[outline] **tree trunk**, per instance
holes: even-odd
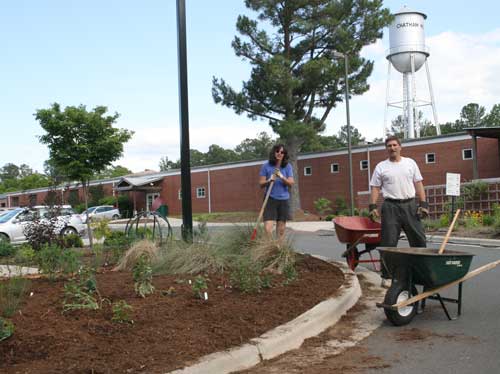
[[[88,230],[89,244],[92,251],[93,248],[93,237],[88,212],[88,181],[84,181],[83,184],[84,201],[85,203],[86,216],[87,232]]]
[[[298,164],[297,160],[299,144],[293,140],[288,140],[286,146],[289,157],[289,162],[291,163],[293,170],[293,174],[295,182],[294,186],[291,188],[290,207],[292,213],[296,211],[297,209],[301,209],[300,195],[299,182],[299,175]]]

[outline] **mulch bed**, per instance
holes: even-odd
[[[110,305],[104,302],[102,309],[97,311],[77,311],[62,313],[64,281],[49,282],[45,279],[33,280],[30,289],[34,294],[23,303],[20,311],[12,319],[16,329],[14,335],[0,344],[0,372],[5,374],[24,373],[164,373],[184,366],[207,354],[236,346],[294,318],[337,292],[344,279],[342,272],[335,266],[309,256],[301,256],[297,267],[299,278],[285,286],[282,279],[274,278],[273,287],[256,294],[244,294],[229,287],[229,276],[210,276],[207,302],[196,298],[187,280],[195,277],[181,276],[156,276],[153,281],[157,292],[145,298],[136,297],[131,273],[106,271],[96,276],[101,296],[113,302],[124,300],[133,307],[133,324],[122,324],[111,321],[112,313]],[[173,296],[161,291],[171,287],[175,289]]]

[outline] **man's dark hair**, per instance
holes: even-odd
[[[272,148],[269,155],[269,164],[274,165],[272,166],[276,165],[277,159],[276,161],[275,153],[280,150],[283,149],[284,155],[280,166],[285,168],[288,163],[289,158],[288,153],[284,145],[282,144],[277,144],[272,147]]]
[[[396,141],[399,145],[401,145],[401,141],[400,140],[397,136],[393,135],[389,136],[385,139],[385,146],[387,146],[388,142],[392,141]]]

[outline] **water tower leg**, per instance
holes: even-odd
[[[406,115],[406,137],[411,139],[415,137],[414,134],[413,108],[412,103],[411,90],[410,73],[404,73],[405,98],[404,99],[405,103]]]
[[[413,119],[413,125],[415,137],[418,138],[420,137],[420,128],[418,118],[418,114],[416,111],[417,106],[416,105],[416,92],[415,69],[415,55],[411,54],[410,58],[411,74],[411,107]]]
[[[434,121],[437,135],[441,135],[440,125],[439,125],[436,107],[433,91],[431,78],[427,60],[426,59],[425,63],[427,78],[429,91],[431,100],[431,104],[433,112]]]
[[[383,132],[383,140],[389,134],[389,130],[387,124],[387,120],[389,104],[390,81],[391,63],[388,59],[387,83],[386,88],[386,100],[384,117]]]

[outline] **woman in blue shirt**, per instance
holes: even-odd
[[[271,181],[275,181],[273,186],[263,215],[265,232],[272,236],[274,222],[276,222],[276,230],[279,240],[283,239],[285,233],[286,221],[292,219],[290,210],[289,201],[290,196],[289,189],[294,183],[292,167],[288,162],[288,154],[283,144],[276,144],[271,150],[268,161],[262,165],[259,175],[259,183],[262,188],[266,187],[266,193]]]

